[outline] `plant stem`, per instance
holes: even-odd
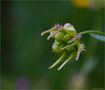
[[[84,34],[93,33],[102,34],[102,32],[93,30],[87,30],[89,31],[84,31],[77,34],[83,35]]]

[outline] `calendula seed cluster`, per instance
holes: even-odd
[[[52,51],[56,53],[61,55],[56,62],[49,67],[49,69],[51,69],[57,65],[60,64],[60,67],[59,65],[58,70],[60,70],[69,62],[74,59],[78,60],[81,52],[84,51],[85,51],[85,45],[80,41],[81,35],[77,33],[74,27],[74,26],[69,23],[65,23],[67,24],[61,25],[57,24],[53,27],[52,28],[41,33],[41,35],[44,35],[48,33],[49,35],[47,38],[48,41],[51,37],[52,39],[53,37],[54,41],[52,45]]]

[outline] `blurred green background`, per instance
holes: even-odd
[[[81,0],[78,2],[79,0],[64,0],[52,1],[48,0],[44,1],[40,0],[31,0],[33,1],[27,0],[18,1],[12,0],[14,1],[2,1],[1,4],[1,16],[2,34],[1,43],[2,47],[1,52],[1,89],[6,90],[10,89],[13,90],[27,90],[25,89],[32,90],[39,90],[37,89],[48,90],[61,89],[65,90],[82,89],[87,89],[94,88],[92,89],[100,88],[104,88],[104,63],[104,43],[100,41],[98,41],[91,37],[87,35],[86,34],[83,38],[82,36],[82,40],[86,45],[86,52],[82,53],[79,60],[68,64],[60,71],[55,70],[58,68],[51,69],[53,70],[48,70],[48,67],[60,56],[58,56],[51,51],[51,45],[53,41],[54,40],[48,41],[46,40],[46,36],[41,38],[40,34],[41,32],[50,28],[56,24],[57,23],[62,24],[69,23],[73,24],[77,32],[94,29],[97,30],[105,32],[104,31],[104,8],[102,7],[97,7],[100,5],[93,6],[93,7],[86,4]],[[88,2],[90,0],[84,0]],[[80,5],[78,4],[81,3]]]

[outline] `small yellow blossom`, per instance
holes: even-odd
[[[90,0],[72,0],[74,5],[78,7],[89,7],[90,2],[88,1]]]

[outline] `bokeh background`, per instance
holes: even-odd
[[[93,30],[93,29],[104,32],[104,0],[53,0],[55,1],[49,0],[18,0],[20,1],[16,0],[7,1],[3,0],[2,2],[1,0],[1,24],[2,28],[1,41],[1,47],[2,45],[1,52],[1,79],[0,77],[1,84],[0,88],[4,90],[32,90],[45,90],[56,90],[54,89],[70,90],[77,89],[75,90],[81,89],[85,90],[86,89],[92,89],[96,90],[100,88],[104,90],[104,79],[105,81],[104,74],[104,63],[104,43],[93,38],[87,35],[86,35],[82,37],[82,41],[86,44],[86,52],[82,53],[79,60],[68,64],[60,71],[57,71],[57,70],[56,66],[53,70],[48,70],[48,68],[59,56],[55,55],[57,54],[52,53],[51,46],[53,40],[49,41],[46,40],[46,36],[42,37],[40,35],[41,32],[50,28],[56,24],[57,23],[61,24],[70,23],[74,25],[75,29],[79,32],[87,30]]]

